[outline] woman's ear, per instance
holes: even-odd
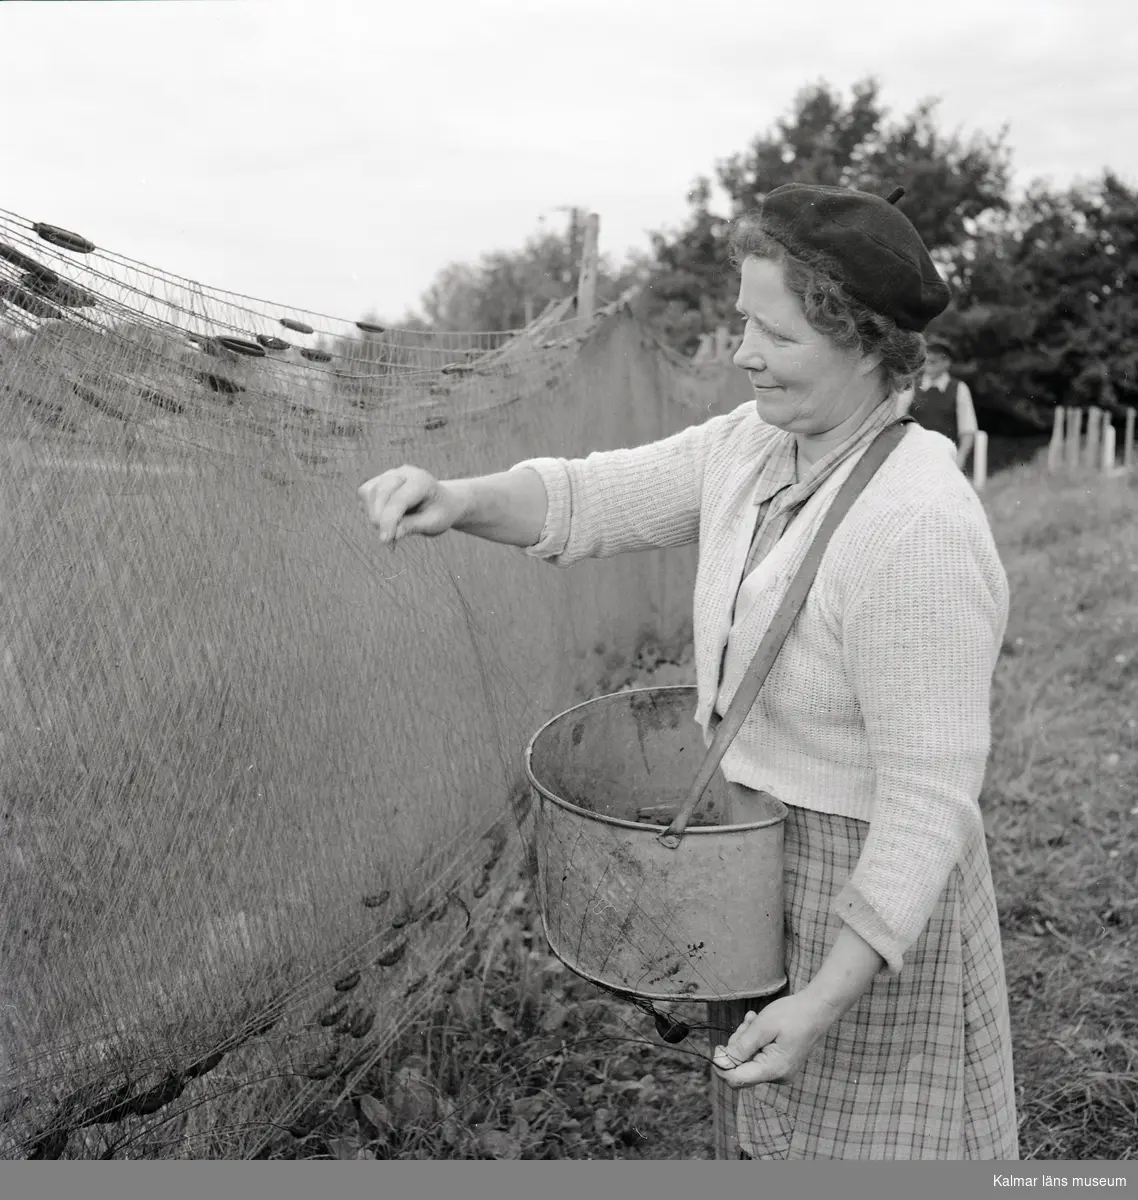
[[[883,359],[880,352],[876,351],[862,354],[858,365],[857,372],[861,377],[865,377],[875,372],[882,365]]]

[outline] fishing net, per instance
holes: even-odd
[[[455,535],[382,548],[360,512],[355,488],[378,471],[410,461],[446,478],[501,470],[520,458],[642,443],[731,408],[745,397],[723,365],[693,366],[656,343],[625,301],[582,321],[562,302],[524,331],[441,334],[344,321],[209,288],[98,248],[80,236],[0,211],[0,560],[5,565],[0,636],[0,905],[0,1139],[5,1157],[192,1154],[231,1129],[230,1155],[253,1154],[301,1108],[314,1087],[350,1087],[442,986],[516,874],[527,795],[521,751],[542,720],[603,688],[646,642],[680,645],[689,634],[693,553],[643,554],[558,572],[508,549]]]

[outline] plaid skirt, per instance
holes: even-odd
[[[879,978],[817,1046],[795,1079],[737,1091],[737,1125],[740,1149],[754,1159],[1013,1160],[1019,1158],[1008,1002],[996,906],[986,846],[982,836],[967,849],[938,902],[926,931],[910,949],[897,979]],[[852,819],[789,806],[785,835],[786,955],[790,994],[803,989],[820,967],[842,924],[830,906],[857,864],[869,825]]]

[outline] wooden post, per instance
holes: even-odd
[[[1136,410],[1129,406],[1126,410],[1123,450],[1123,467],[1128,470],[1132,467],[1134,458],[1135,426]]]
[[[737,1134],[736,1115],[738,1094],[719,1079],[713,1069],[709,1068],[713,1114],[713,1142],[715,1159],[738,1159],[740,1148]],[[760,1012],[766,1005],[789,994],[788,986],[784,986],[776,993],[764,997],[730,1001],[708,1002],[707,1007],[707,1020],[709,1035],[709,1054],[713,1056],[716,1046],[725,1044],[742,1022],[748,1011]]]
[[[590,319],[595,315],[599,230],[599,214],[589,214],[586,223],[578,283],[577,304],[577,315],[581,318]]]
[[[736,1123],[737,1093],[720,1080],[711,1067],[710,1076],[713,1117],[713,1135],[714,1155],[716,1159],[739,1159],[739,1146]],[[707,1006],[709,1041],[709,1054],[713,1055],[717,1046],[724,1045],[742,1022],[747,1012],[763,1001],[731,1001],[709,1002]]]
[[[988,435],[982,431],[977,431],[974,436],[973,457],[973,484],[976,491],[981,491],[985,488],[987,473],[987,461]]]
[[[1096,406],[1090,406],[1087,413],[1087,433],[1084,451],[1085,455],[1084,465],[1092,470],[1098,465],[1100,454],[1100,441],[1102,421],[1104,414],[1103,410]]]
[[[713,343],[711,335],[704,333],[699,335],[699,344],[692,360],[694,364],[700,364],[713,359]]]
[[[1066,413],[1067,424],[1066,429],[1066,465],[1073,469],[1077,469],[1080,461],[1081,453],[1082,410],[1077,408],[1067,408]]]
[[[1110,475],[1114,474],[1116,469],[1116,437],[1113,425],[1107,413],[1107,418],[1104,423],[1101,452],[1101,469],[1103,474]]]
[[[1049,471],[1057,471],[1063,463],[1064,445],[1064,430],[1065,410],[1061,407],[1056,407],[1054,411],[1053,429],[1048,449],[1047,466]]]

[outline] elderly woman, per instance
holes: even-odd
[[[989,689],[1007,618],[1007,583],[982,506],[954,462],[948,439],[912,423],[834,534],[804,607],[756,704],[721,764],[743,820],[750,790],[769,791],[785,802],[786,959],[790,994],[750,1014],[715,1058],[715,1069],[738,1092],[737,1127],[745,1158],[1015,1159],[1017,1134],[1007,999],[995,901],[978,801],[990,744]],[[636,550],[700,543],[693,616],[699,711],[706,740],[725,713],[828,504],[872,439],[897,419],[896,396],[918,376],[925,355],[922,329],[947,306],[950,297],[914,227],[890,200],[841,188],[791,185],[775,190],[731,232],[744,334],[734,360],[754,385],[754,401],[653,444],[570,460],[540,457],[493,476],[444,482],[408,466],[379,475],[359,491],[383,542],[455,529],[510,545],[559,566]]]

